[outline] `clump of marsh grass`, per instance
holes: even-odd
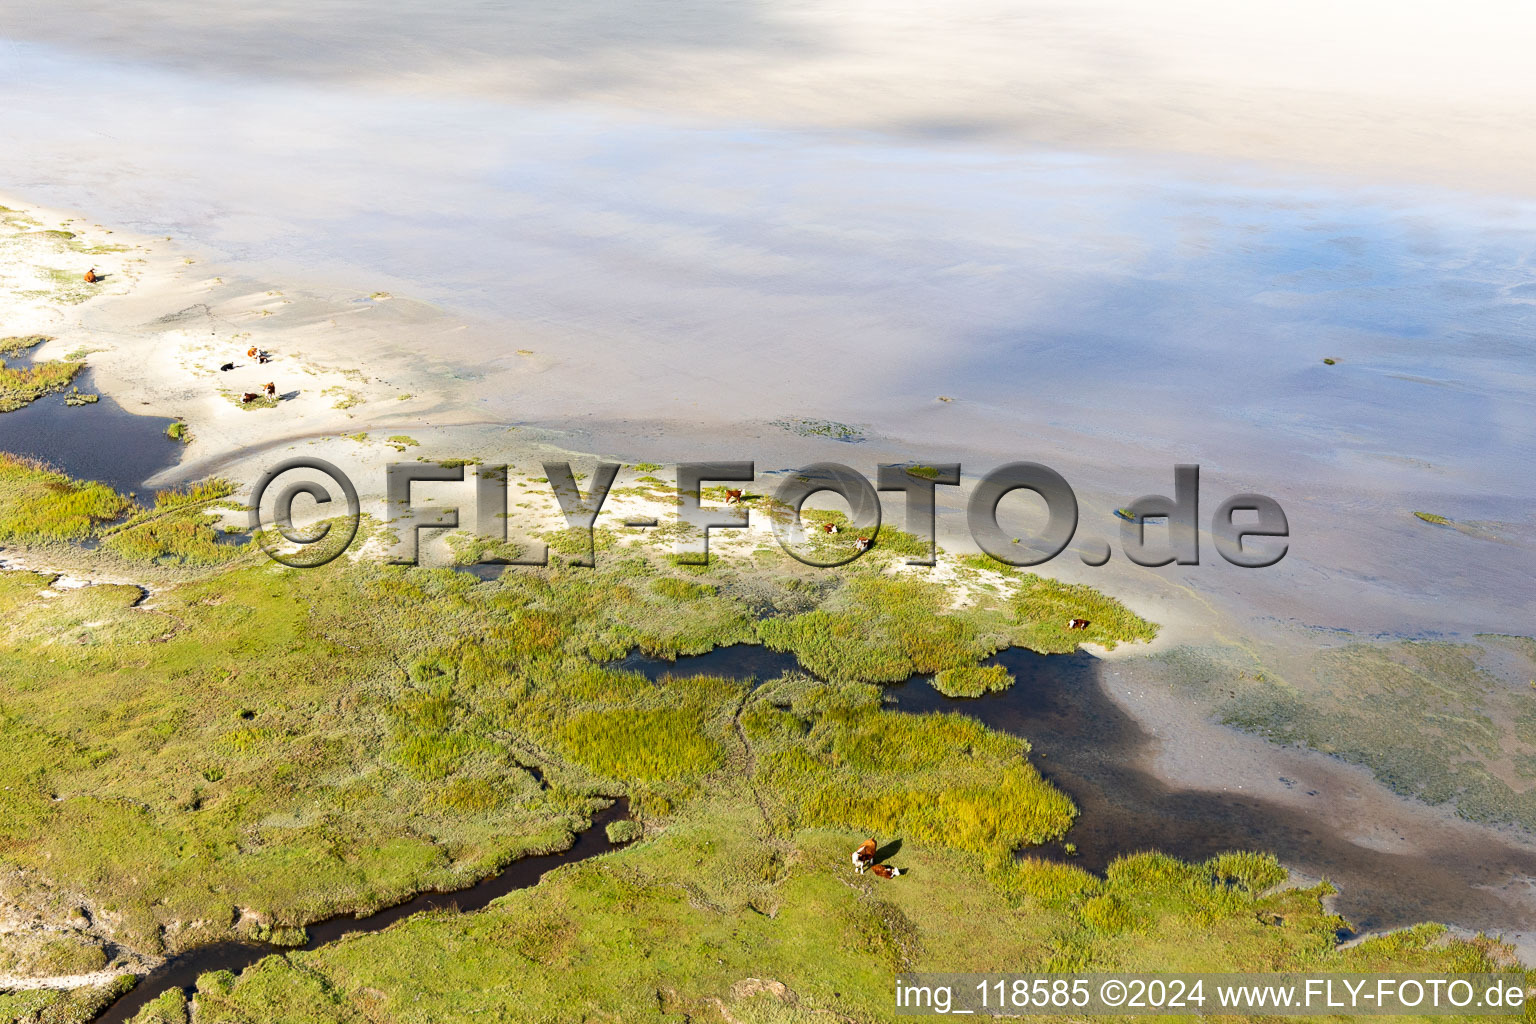
[[[338,410],[346,410],[362,404],[363,400],[357,393],[339,385],[334,385],[322,390],[321,395],[334,399],[332,408]]]
[[[1015,849],[1061,836],[1076,813],[1070,799],[1045,781],[1025,759],[1030,746],[1023,740],[993,732],[970,718],[956,714],[904,714],[882,708],[878,689],[864,684],[830,684],[792,676],[760,690],[741,717],[741,727],[753,745],[758,762],[758,787],[791,827],[847,827],[878,835],[897,835],[986,857],[1005,858]]]
[[[920,579],[866,576],[849,579],[835,598],[824,606],[794,617],[766,619],[758,625],[758,634],[764,644],[774,650],[793,652],[806,668],[820,677],[836,681],[897,682],[915,673],[932,673],[972,663],[996,650],[996,642],[979,634],[972,619],[945,613],[949,598],[943,586]]]
[[[41,335],[29,335],[0,338],[0,358],[21,356],[33,348],[46,342],[53,340],[51,336]]]
[[[1113,650],[1121,642],[1151,641],[1158,634],[1156,625],[1138,616],[1119,601],[1086,584],[1066,583],[1029,573],[1018,576],[1017,585],[1008,602],[1013,618],[1009,635],[1010,643],[1044,653],[1070,653],[1082,642],[1092,642]],[[1067,623],[1074,618],[1087,619],[1090,625],[1084,630],[1067,630]]]
[[[847,443],[861,443],[868,439],[858,428],[841,422],[819,419],[793,417],[775,421],[771,424],[803,437],[821,437]]]
[[[501,564],[514,562],[522,558],[523,550],[521,546],[513,542],[483,537],[463,531],[456,531],[448,535],[447,540],[454,564],[460,566],[483,564]]]
[[[6,365],[4,357],[18,357],[38,345],[51,339],[46,336],[36,335],[0,339],[0,413],[15,411],[48,394],[58,392],[69,386],[85,364],[79,361],[47,361],[29,366],[11,367]]]
[[[232,561],[244,553],[243,547],[220,543],[214,526],[219,516],[205,511],[207,506],[234,493],[234,484],[219,477],[180,487],[156,492],[154,507],[148,509],[140,508],[125,521],[103,532],[103,547],[128,560],[161,564],[210,566]]]
[[[131,499],[102,484],[76,481],[34,460],[0,453],[0,541],[23,542],[78,542],[92,537],[100,525],[118,519],[132,511],[135,506]]]
[[[1001,666],[963,666],[944,670],[936,674],[931,681],[934,688],[946,696],[972,698],[981,696],[985,693],[1005,690],[1012,686],[1014,681],[1011,675]]]
[[[605,830],[608,840],[615,844],[623,844],[632,842],[639,839],[643,836],[643,827],[639,822],[625,819],[611,822],[607,825]]]
[[[277,407],[282,399],[280,395],[257,392],[257,397],[248,402],[243,401],[243,394],[225,389],[221,389],[221,394],[230,402],[243,410],[250,411],[261,409],[269,409]]]

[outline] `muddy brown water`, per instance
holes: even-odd
[[[496,899],[515,890],[534,886],[551,869],[589,858],[615,848],[606,838],[606,825],[627,816],[628,800],[622,797],[593,816],[591,827],[577,835],[573,846],[562,852],[523,858],[513,862],[497,875],[457,891],[425,893],[366,917],[337,916],[309,926],[303,950],[313,950],[348,935],[380,931],[413,914],[450,907],[465,912],[480,910]],[[151,1000],[173,987],[191,992],[198,977],[206,972],[224,970],[238,973],[267,957],[293,951],[293,947],[237,942],[223,942],[204,946],[169,958],[95,1019],[95,1024],[123,1024],[131,1019]]]
[[[1115,857],[1146,850],[1161,851],[1185,860],[1202,860],[1228,850],[1272,851],[1289,869],[1328,879],[1341,890],[1334,905],[1358,932],[1383,930],[1431,920],[1494,933],[1530,929],[1536,923],[1529,911],[1489,891],[1516,875],[1536,878],[1536,854],[1492,839],[1469,848],[1463,843],[1399,855],[1354,843],[1340,834],[1342,812],[1319,797],[1316,811],[1304,811],[1263,799],[1170,787],[1144,768],[1157,742],[1111,700],[1101,681],[1102,661],[1087,652],[1051,656],[1011,648],[988,661],[1006,667],[1017,681],[1009,690],[972,699],[947,698],[918,676],[886,689],[899,711],[956,711],[1031,742],[1034,764],[1077,803],[1081,813],[1067,836],[1079,852],[1071,861],[1100,874]],[[738,646],[672,662],[632,657],[619,664],[657,679],[666,674],[709,674],[766,680],[796,666],[793,657],[757,647]],[[1062,842],[1028,850],[1026,855],[1068,860]]]

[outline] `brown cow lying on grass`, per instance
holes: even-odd
[[[903,873],[901,869],[882,864],[874,864],[878,848],[874,839],[867,839],[852,853],[852,863],[856,873],[863,873],[867,870],[872,870],[877,876],[888,879],[892,879],[899,876]]]

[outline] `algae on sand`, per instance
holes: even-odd
[[[1296,673],[1282,674],[1245,654],[1217,649],[1163,656],[1164,661],[1183,660],[1176,672],[1195,693],[1213,702],[1224,722],[1280,743],[1303,745],[1369,769],[1389,790],[1427,803],[1449,805],[1466,819],[1536,830],[1536,699],[1528,681],[1536,677],[1536,646],[1527,638],[1478,636],[1466,641],[1355,641],[1312,654]]]

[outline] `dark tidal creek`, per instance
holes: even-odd
[[[1028,739],[1038,770],[1073,799],[1081,813],[1066,837],[1079,851],[1069,859],[1061,842],[1023,851],[1023,855],[1068,861],[1100,874],[1118,856],[1152,849],[1195,862],[1229,850],[1271,851],[1287,868],[1331,881],[1340,891],[1332,904],[1359,934],[1433,921],[1494,933],[1532,928],[1532,915],[1492,891],[1513,875],[1536,878],[1536,854],[1496,840],[1432,848],[1405,855],[1358,844],[1340,834],[1343,811],[1320,799],[1315,812],[1260,798],[1171,787],[1145,768],[1157,742],[1110,698],[1101,681],[1102,660],[1082,650],[1070,655],[1046,655],[1010,648],[986,662],[1004,666],[1017,680],[1010,689],[976,698],[948,698],[919,676],[885,689],[897,710],[908,712],[957,711],[999,730]],[[616,664],[650,676],[706,674],[769,680],[796,666],[794,656],[741,645],[671,662],[633,657]]]
[[[905,712],[958,712],[1031,742],[1033,763],[1077,803],[1081,813],[1067,836],[1079,852],[1069,858],[1061,841],[1022,851],[1021,855],[1068,861],[1100,874],[1117,856],[1154,849],[1187,860],[1202,860],[1228,850],[1272,851],[1287,868],[1330,880],[1340,889],[1333,906],[1357,929],[1339,937],[1433,921],[1490,932],[1532,928],[1533,921],[1491,889],[1513,874],[1536,877],[1536,856],[1513,845],[1485,841],[1471,856],[1465,848],[1435,848],[1412,854],[1396,854],[1357,844],[1340,835],[1328,804],[1310,813],[1262,799],[1171,787],[1143,767],[1155,741],[1103,690],[1100,659],[1082,650],[1070,655],[1043,655],[1011,648],[988,661],[1006,667],[1017,681],[1009,690],[970,699],[945,697],[922,676],[885,688],[894,709]],[[475,911],[513,890],[536,884],[547,870],[615,848],[606,840],[605,825],[628,814],[623,798],[599,813],[567,852],[515,860],[500,874],[461,891],[424,894],[365,918],[338,916],[308,927],[307,951],[352,934],[380,931],[412,913],[446,907]],[[170,958],[97,1018],[97,1024],[124,1024],[159,993],[176,986],[190,992],[198,976],[210,970],[240,971],[285,948],[226,941]],[[793,655],[739,644],[673,662],[633,655],[611,664],[658,681],[667,676],[711,675],[765,681],[800,667]]]
[[[577,835],[574,844],[564,852],[526,857],[509,863],[500,873],[467,888],[446,892],[427,892],[363,918],[341,915],[307,926],[308,941],[300,949],[312,950],[352,934],[378,932],[415,913],[452,907],[464,912],[479,910],[512,891],[536,885],[545,873],[562,865],[580,861],[615,848],[606,838],[606,825],[627,816],[629,802],[622,797],[593,816],[592,826]],[[206,945],[169,958],[95,1019],[96,1024],[125,1024],[159,994],[175,987],[191,992],[199,975],[224,969],[237,974],[268,956],[291,951],[295,948],[229,941]]]

